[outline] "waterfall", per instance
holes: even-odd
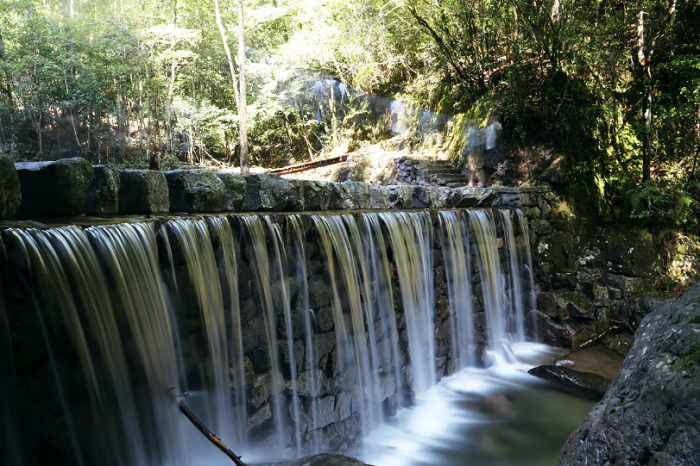
[[[275,306],[285,299],[288,294],[285,277],[279,274],[279,270],[273,266],[276,262],[281,268],[284,264],[280,256],[281,250],[275,230],[268,232],[274,245],[275,256],[271,256],[268,250],[263,220],[257,216],[242,216],[241,221],[245,226],[245,235],[249,242],[249,255],[253,258],[252,265],[258,292],[258,300],[263,312],[271,371],[273,391],[272,406],[273,416],[276,426],[276,439],[267,445],[279,454],[286,444],[285,440],[282,407],[279,391],[282,385],[280,370],[277,328],[277,320]],[[277,286],[276,293],[273,299],[272,287],[273,281]],[[271,225],[268,217],[264,217],[266,226],[270,229]],[[269,262],[273,263],[272,270]],[[289,358],[293,360],[291,353]]]
[[[392,374],[394,383],[397,389],[402,380],[401,369],[403,362],[403,357],[399,347],[399,336],[396,315],[392,293],[391,275],[387,253],[387,248],[382,231],[378,213],[364,213],[362,217],[365,234],[365,246],[366,260],[369,265],[369,278],[373,295],[373,304],[376,310],[374,314],[378,318],[375,332],[377,357],[377,370],[385,377]],[[388,406],[385,410],[390,412],[394,411],[394,406]]]
[[[8,305],[35,310],[40,321],[78,465],[186,465],[216,458],[217,453],[177,410],[175,400],[183,400],[200,419],[236,453],[264,457],[296,457],[330,449],[344,451],[362,448],[361,437],[381,425],[401,406],[415,402],[446,374],[483,363],[484,348],[504,357],[512,353],[506,343],[525,340],[525,314],[535,306],[526,220],[519,210],[445,210],[445,211],[255,215],[247,214],[168,218],[85,228],[70,226],[47,229],[13,228],[4,230],[8,268],[25,290],[25,298],[8,300]],[[12,323],[0,306],[0,357],[13,352],[5,342]],[[2,400],[2,425],[22,422]],[[3,358],[4,374],[14,374],[11,357]],[[10,394],[13,379],[2,377],[3,390]]]
[[[454,358],[458,368],[474,366],[473,336],[474,332],[472,301],[472,288],[471,279],[472,267],[470,251],[469,232],[463,212],[455,211],[445,211],[439,213],[449,294],[450,305],[453,312],[452,325],[452,339],[454,350]]]
[[[365,334],[365,321],[369,328],[373,328],[373,315],[369,299],[367,269],[359,240],[359,234],[353,217],[346,215],[325,216],[315,215],[311,217],[318,230],[330,278],[332,293],[331,301],[339,358],[340,370],[349,372],[357,381],[356,394],[350,395],[357,398],[360,417],[363,426],[376,427],[378,411],[371,406],[375,394],[378,390],[376,373],[370,365],[370,357],[374,361],[376,354],[369,355],[368,340]],[[344,298],[341,302],[341,292]]]
[[[499,248],[495,220],[491,211],[481,210],[476,210],[469,212],[478,246],[477,251],[485,312],[489,332],[488,336],[489,348],[494,354],[503,355],[502,343],[506,338],[505,282],[499,257]]]
[[[152,464],[187,464],[183,426],[172,399],[178,384],[177,367],[168,311],[156,255],[156,240],[150,224],[122,224],[83,230],[76,227],[63,227],[44,231],[11,229],[7,233],[23,252],[37,295],[37,308],[56,377],[79,464],[147,465]],[[132,344],[123,344],[126,334]]]
[[[501,216],[504,228],[504,239],[507,246],[506,250],[508,258],[508,268],[509,274],[507,275],[509,283],[508,292],[508,307],[511,319],[509,320],[507,328],[515,331],[515,341],[525,341],[525,317],[524,304],[522,298],[522,290],[520,278],[520,265],[522,262],[516,244],[516,240],[510,211],[501,211]]]
[[[189,287],[179,287],[180,293],[189,288],[194,290],[194,296],[180,295],[177,301],[181,303],[177,320],[180,341],[188,342],[184,358],[182,371],[186,376],[187,387],[190,394],[190,407],[199,413],[198,417],[216,433],[221,433],[224,441],[230,443],[234,438],[237,429],[234,429],[228,373],[229,364],[224,305],[217,264],[207,223],[203,220],[177,218],[166,223],[165,228],[173,235],[177,242],[177,251],[184,259],[187,277],[175,277],[175,280],[188,280]],[[202,330],[201,341],[191,343],[192,318],[197,320]]]
[[[410,364],[413,384],[417,392],[425,391],[435,383],[434,357],[435,353],[433,309],[433,270],[431,265],[433,241],[430,215],[427,211],[410,213],[400,212],[398,213],[380,213],[379,216],[386,226],[390,237],[399,276],[402,292],[402,298],[408,334]]]

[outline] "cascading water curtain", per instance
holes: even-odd
[[[156,256],[156,241],[151,225],[138,223],[89,228],[65,227],[45,231],[11,229],[6,232],[23,254],[31,294],[36,293],[35,306],[38,310],[65,412],[78,464],[139,465],[146,466],[156,464],[189,465],[183,425],[173,399],[178,389],[177,365],[173,347],[170,320]]]
[[[522,259],[516,244],[516,237],[511,216],[513,212],[509,210],[504,210],[499,213],[503,222],[505,248],[507,255],[508,274],[507,305],[508,316],[507,329],[511,334],[510,340],[515,341],[525,341],[525,309],[523,297],[520,271],[521,269]]]
[[[501,355],[509,342],[524,340],[524,316],[532,307],[533,289],[526,220],[520,211],[438,211],[270,216],[264,215],[209,216],[80,228],[73,226],[50,229],[7,229],[3,235],[14,265],[39,316],[79,465],[135,466],[178,466],[216,458],[218,454],[178,411],[176,401],[183,400],[202,421],[236,452],[249,455],[252,445],[267,456],[286,457],[315,453],[342,442],[343,429],[352,430],[349,442],[357,442],[357,431],[367,435],[404,401],[408,402],[436,384],[436,300],[434,275],[444,256],[449,310],[440,311],[440,329],[451,329],[451,341],[440,339],[441,351],[451,343],[450,371],[477,364],[478,345],[475,335],[477,314],[484,311],[489,350]],[[1,369],[13,375],[11,347],[0,342]],[[0,413],[3,427],[17,422],[5,402]],[[3,464],[18,465],[19,449],[6,450]],[[0,336],[8,333],[7,317],[0,306]],[[2,392],[12,394],[12,380],[4,377]]]
[[[366,267],[361,247],[358,243],[360,234],[354,235],[357,230],[353,216],[333,216],[315,215],[311,217],[319,235],[331,286],[331,302],[339,357],[340,371],[352,371],[357,381],[356,393],[359,404],[359,414],[363,429],[368,430],[377,425],[381,416],[381,411],[374,405],[378,390],[376,366],[374,359],[369,353],[368,338],[365,334],[365,315],[370,323],[374,322],[368,291]],[[351,235],[356,244],[351,244]],[[341,301],[341,292],[345,299]]]
[[[278,342],[276,305],[288,299],[288,287],[283,284],[285,277],[280,275],[275,263],[282,263],[281,257],[271,258],[268,246],[265,225],[270,226],[258,216],[241,216],[240,221],[243,228],[243,233],[257,291],[257,302],[263,314],[272,376],[273,393],[272,402],[272,414],[275,424],[275,430],[274,439],[269,443],[269,447],[280,455],[286,445],[284,431],[282,402],[279,389],[283,382],[280,375],[279,348]],[[273,241],[277,240],[276,234],[268,229],[267,231]],[[272,288],[275,283],[275,294],[274,298]],[[279,251],[279,244],[275,250]]]
[[[378,213],[387,230],[393,252],[393,259],[397,266],[408,335],[410,364],[412,375],[412,384],[416,392],[421,393],[435,384],[435,375],[434,300],[432,256],[433,239],[431,218],[429,212]]]
[[[368,265],[368,278],[370,282],[370,287],[374,297],[373,304],[376,310],[374,314],[377,318],[375,334],[376,341],[375,345],[377,369],[383,378],[393,374],[394,386],[398,389],[402,382],[401,368],[403,364],[403,356],[400,350],[396,315],[393,298],[390,267],[387,252],[387,245],[385,241],[379,216],[375,213],[366,213],[362,215],[366,261]]]
[[[182,371],[185,376],[188,393],[187,404],[212,431],[219,433],[226,444],[239,445],[243,444],[245,432],[240,424],[234,424],[229,377],[229,346],[227,331],[231,335],[224,306],[219,269],[215,255],[207,221],[203,219],[176,218],[164,224],[165,231],[172,235],[174,240],[169,243],[173,255],[184,262],[184,267],[175,269],[174,282],[182,281],[184,286],[178,286],[179,293],[170,302],[179,303],[175,312],[182,357]],[[219,237],[224,243],[233,243],[233,238],[229,237]],[[240,387],[242,382],[238,380],[235,384]],[[229,232],[219,230],[220,234]]]
[[[469,231],[464,212],[458,211],[444,211],[439,213],[443,250],[448,288],[450,307],[452,314],[452,335],[453,355],[457,369],[474,365],[475,361],[473,312],[472,303],[473,294],[471,279],[472,269]]]

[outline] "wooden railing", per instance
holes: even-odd
[[[342,155],[326,159],[298,164],[280,168],[269,170],[268,173],[274,173],[279,175],[295,173],[314,169],[347,161],[348,154],[344,154]]]

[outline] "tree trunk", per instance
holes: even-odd
[[[229,68],[235,99],[236,111],[240,107],[239,100],[239,93],[235,75],[234,62],[228,44],[225,30],[221,20],[219,5],[218,0],[214,0],[215,16],[221,37]]]
[[[248,173],[248,158],[247,135],[247,120],[246,109],[247,105],[246,90],[245,63],[245,48],[244,27],[243,4],[243,0],[237,0],[238,6],[238,28],[239,50],[239,71],[240,75],[239,80],[240,85],[239,102],[239,119],[240,147],[241,151],[240,156],[240,173],[244,175]]]
[[[644,94],[642,102],[642,111],[644,122],[643,156],[642,180],[646,181],[651,179],[651,164],[652,142],[652,96],[651,87],[649,82],[651,79],[649,66],[645,66],[643,71],[644,73],[643,84],[644,90]]]
[[[637,49],[638,60],[641,67],[643,92],[642,105],[642,115],[644,128],[643,133],[643,139],[642,160],[643,164],[642,171],[642,182],[651,179],[651,147],[652,127],[651,129],[652,116],[651,71],[650,57],[646,52],[645,47],[644,12],[640,11],[638,16],[637,39]]]
[[[12,88],[12,84],[9,72],[5,66],[6,59],[4,41],[0,31],[0,66],[2,67],[5,77],[5,87],[3,90],[8,99],[10,123],[10,142],[14,142],[15,138],[15,121],[14,104]]]

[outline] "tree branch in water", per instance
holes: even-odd
[[[203,424],[181,400],[177,402],[179,409],[190,421],[205,437],[225,454],[238,466],[248,466],[243,462],[241,461],[240,457],[235,454]]]

